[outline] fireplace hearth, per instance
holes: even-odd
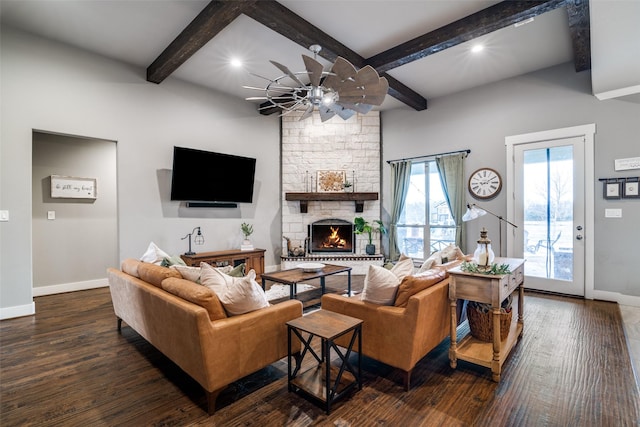
[[[308,249],[309,253],[354,253],[355,241],[354,224],[348,221],[337,219],[324,219],[311,223],[308,227],[309,245]]]

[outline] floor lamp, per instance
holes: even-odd
[[[518,228],[516,225],[502,217],[486,209],[480,207],[475,204],[467,204],[467,212],[463,215],[462,220],[466,222],[474,220],[488,213],[499,219],[499,256],[502,257],[502,222],[504,222],[514,227],[514,228]]]

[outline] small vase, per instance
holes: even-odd
[[[365,248],[365,251],[367,255],[374,255],[375,253],[376,248],[374,244],[367,244]]]

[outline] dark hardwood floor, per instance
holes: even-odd
[[[525,299],[525,328],[523,337],[504,366],[501,383],[492,383],[490,370],[459,361],[455,371],[448,364],[448,340],[444,341],[418,364],[412,376],[412,390],[404,393],[399,374],[386,365],[364,358],[364,388],[335,404],[330,415],[297,395],[286,391],[286,358],[233,384],[219,396],[217,413],[209,417],[205,410],[205,396],[199,385],[125,324],[120,335],[117,331],[108,288],[36,298],[36,316],[0,321],[0,426],[131,426],[160,425],[277,426],[530,426],[638,426],[640,422],[639,396],[624,336],[620,312],[617,304],[527,293]],[[469,331],[462,325],[461,334]]]

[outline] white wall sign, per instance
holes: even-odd
[[[97,198],[96,188],[97,183],[95,178],[85,178],[65,176],[55,175],[51,175],[51,198],[72,198],[95,199]]]
[[[640,169],[640,157],[633,157],[635,158],[616,159],[614,160],[615,166],[615,171],[635,169]]]

